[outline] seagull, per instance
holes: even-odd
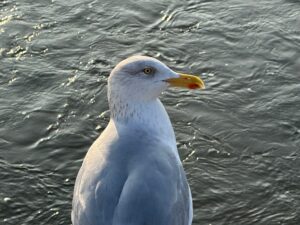
[[[110,113],[110,121],[105,129],[88,150],[77,176],[74,188],[71,217],[73,225],[191,225],[193,214],[191,191],[178,153],[174,131],[167,113],[159,98],[160,94],[170,86],[192,89],[204,88],[204,83],[199,77],[175,72],[155,58],[144,56],[132,56],[122,61],[112,70],[108,79],[108,98]]]

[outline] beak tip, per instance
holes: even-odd
[[[204,83],[205,82],[202,82],[200,88],[200,89],[204,89],[202,90],[206,89],[206,87]]]

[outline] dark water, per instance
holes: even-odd
[[[109,116],[106,94],[106,82],[109,72],[117,62],[133,54],[143,54],[156,57],[176,70],[202,75],[207,87],[205,91],[168,90],[161,98],[171,116],[177,137],[180,154],[192,189],[194,205],[194,225],[272,225],[279,224],[300,225],[300,17],[300,1],[285,0],[171,1],[61,0],[0,0],[0,224],[57,225],[70,224],[71,200],[74,180],[87,149],[107,124]]]

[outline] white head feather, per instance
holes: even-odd
[[[143,56],[133,56],[119,63],[112,71],[108,80],[108,98],[112,117],[114,118],[127,120],[131,117],[139,116],[141,111],[149,110],[151,109],[146,107],[149,106],[158,101],[159,96],[169,85],[165,80],[172,78],[177,78],[180,76],[164,64],[154,58]]]

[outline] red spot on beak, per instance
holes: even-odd
[[[189,84],[188,87],[188,88],[192,89],[196,89],[200,87],[198,84],[192,83],[193,84]]]

